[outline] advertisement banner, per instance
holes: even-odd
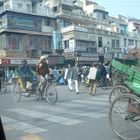
[[[35,19],[31,17],[27,17],[16,15],[8,15],[8,28],[17,29],[26,30],[41,31],[41,19],[37,18]]]
[[[62,44],[61,43],[62,41],[61,32],[57,31],[54,31],[53,34],[53,41],[54,49],[58,50],[61,49],[62,49]]]

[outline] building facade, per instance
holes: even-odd
[[[62,37],[62,45],[66,59],[70,60],[78,61],[83,64],[91,63],[98,60],[102,61],[105,59],[110,61],[112,58],[117,57],[126,58],[131,56],[128,56],[129,49],[133,47],[138,47],[140,44],[139,40],[140,40],[139,36],[140,35],[134,32],[129,32],[128,20],[129,19],[125,17],[120,15],[117,17],[109,17],[108,13],[104,8],[100,6],[96,3],[89,0],[76,0],[73,4],[70,2],[66,2],[62,0],[60,0],[56,3],[55,1],[51,1],[51,6],[55,15],[57,19],[57,29],[61,29]],[[49,4],[49,0],[48,0],[48,4]]]
[[[0,2],[0,55],[1,59],[0,63],[6,62],[2,59],[8,59],[6,63],[16,62],[12,59],[20,60],[24,58],[31,60],[37,60],[43,54],[47,55],[52,54],[56,54],[61,55],[65,57],[66,62],[78,62],[83,65],[93,63],[93,61],[100,61],[107,60],[111,61],[115,57],[127,58],[128,56],[129,49],[136,47],[140,47],[140,22],[135,20],[130,20],[125,17],[120,15],[117,17],[110,17],[109,12],[105,10],[105,8],[90,0],[48,0],[4,0]]]
[[[0,40],[1,60],[1,64],[5,66],[4,60],[9,60],[9,64],[11,65],[20,64],[22,59],[26,58],[29,62],[34,64],[42,54],[51,54],[54,52],[53,37],[53,32],[56,28],[56,18],[51,15],[51,12],[50,14],[46,14],[46,10],[44,8],[43,10],[39,11],[40,5],[39,6],[39,1],[26,0],[22,1],[8,0],[10,1],[4,1],[1,5],[1,9],[0,20],[1,18],[0,27],[1,27],[0,32]],[[17,63],[15,63],[15,60],[18,60]],[[44,9],[44,13],[43,12]]]

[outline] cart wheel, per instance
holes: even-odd
[[[111,104],[115,98],[123,94],[125,94],[129,92],[129,89],[125,86],[119,85],[121,86],[117,86],[112,89],[109,95],[109,103]]]
[[[52,104],[52,105],[56,103],[57,101],[58,96],[57,95],[57,91],[54,84],[50,83],[46,88],[44,93],[45,99],[46,99],[48,103]]]
[[[136,113],[136,109],[138,112],[138,110],[140,111],[139,104],[140,106],[140,98],[139,98],[135,95],[125,94],[117,97],[112,103],[110,107],[109,114],[109,122],[112,129],[116,134],[118,136],[122,139],[125,140],[140,140],[140,114]],[[135,110],[133,107],[130,112],[129,105],[131,105],[135,106]],[[136,108],[137,105],[137,110]]]
[[[18,82],[14,85],[13,90],[13,94],[15,101],[19,102],[21,99],[21,92]]]

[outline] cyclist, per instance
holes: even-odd
[[[47,61],[47,57],[45,56],[41,56],[39,62],[36,67],[36,71],[39,77],[39,82],[40,80],[39,86],[40,88],[41,85],[40,84],[42,84],[42,80],[43,81],[45,76],[47,75],[50,76],[50,72],[48,64],[46,61]],[[44,93],[40,92],[41,99],[43,99],[43,94]]]
[[[27,64],[27,60],[25,59],[24,58],[21,64],[18,69],[18,73],[21,78],[23,84],[23,88],[27,89],[26,88],[27,81],[31,81],[31,78],[32,72],[29,65]]]

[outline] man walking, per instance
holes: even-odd
[[[68,64],[68,67],[65,71],[64,79],[66,79],[68,83],[69,90],[72,91],[73,90],[72,87],[72,68],[70,64]]]
[[[72,76],[72,80],[74,81],[75,85],[75,89],[77,94],[79,94],[79,84],[78,86],[79,73],[78,63],[75,63],[75,66],[73,67]]]
[[[94,66],[90,67],[88,78],[90,79],[90,93],[91,95],[95,95],[96,91],[97,84],[96,80],[97,70],[97,63],[93,63],[93,65]]]

